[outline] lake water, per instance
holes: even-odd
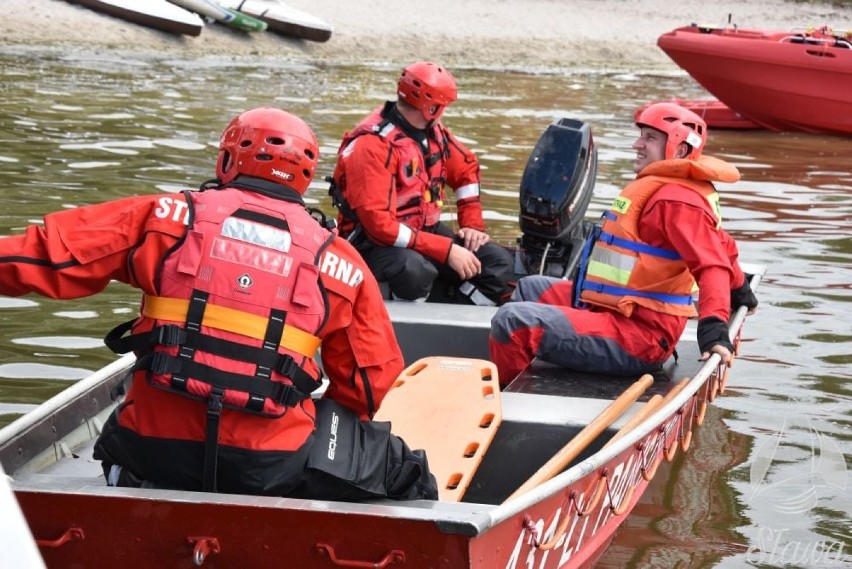
[[[743,261],[768,265],[757,314],[747,321],[742,348],[725,395],[717,399],[688,454],[662,469],[606,554],[600,567],[849,567],[852,553],[849,459],[852,454],[852,316],[852,138],[755,131],[713,131],[706,152],[735,163],[743,174],[743,181],[721,189],[726,227],[739,241]],[[47,212],[121,197],[193,187],[213,176],[218,136],[231,117],[248,107],[279,106],[307,119],[320,139],[322,156],[317,180],[330,173],[341,134],[395,91],[396,67],[317,67],[272,60],[196,60],[131,58],[82,52],[63,54],[6,49],[0,55],[0,235],[16,234]],[[572,117],[590,123],[601,161],[590,216],[604,208],[632,176],[633,110],[651,99],[708,96],[684,74],[625,74],[556,71],[527,74],[456,68],[461,95],[444,120],[479,155],[483,168],[484,205],[492,238],[510,245],[517,237],[518,185],[528,155],[543,130],[558,117]],[[104,332],[135,314],[138,296],[131,288],[115,284],[97,296],[64,303],[34,296],[0,299],[0,426],[114,359],[100,341]],[[330,212],[325,183],[313,184],[308,200]]]

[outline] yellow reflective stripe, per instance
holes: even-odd
[[[623,270],[594,260],[590,260],[587,267],[587,276],[595,277],[603,279],[623,285],[627,284],[631,274],[631,270]]]
[[[717,231],[721,226],[722,222],[722,217],[720,199],[718,192],[713,192],[705,197],[716,217],[716,227]]]
[[[208,327],[239,334],[260,340],[264,339],[266,334],[268,319],[261,316],[230,308],[209,304],[205,308],[202,325]],[[142,312],[143,316],[154,319],[181,322],[186,322],[189,300],[145,295]],[[321,343],[320,338],[297,328],[285,324],[279,345],[309,358],[313,358]]]
[[[605,249],[601,247],[596,247],[590,256],[590,259],[606,265],[609,265],[619,270],[628,271],[632,271],[636,264],[638,258],[634,255],[630,254],[625,254],[609,249]]]

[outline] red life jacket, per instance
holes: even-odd
[[[728,163],[709,157],[701,157],[697,160],[676,159],[656,162],[649,165],[616,198],[611,209],[604,213],[604,223],[594,233],[581,261],[581,268],[575,288],[580,302],[614,309],[629,317],[637,304],[661,313],[690,317],[697,315],[691,294],[695,286],[695,281],[686,265],[676,251],[653,246],[640,240],[638,228],[643,209],[650,198],[664,185],[674,184],[698,193],[705,199],[716,220],[716,229],[721,227],[721,214],[718,202],[718,195],[711,181],[735,182],[740,177],[735,168]]]
[[[319,278],[318,258],[322,248],[334,237],[309,216],[302,205],[232,188],[187,193],[191,223],[181,244],[164,259],[160,274],[159,296],[144,296],[141,317],[134,325],[134,337],[146,332],[150,353],[140,357],[140,365],[149,367],[149,381],[154,385],[206,400],[219,388],[224,406],[275,417],[308,395],[319,385],[321,375],[313,357],[321,341],[315,335],[328,315]]]
[[[447,144],[448,138],[442,125],[438,123],[428,128],[429,154],[425,156],[418,142],[389,120],[382,116],[387,106],[377,109],[352,130],[345,134],[338,153],[343,154],[354,140],[365,134],[372,134],[387,140],[395,155],[395,165],[392,160],[388,167],[395,167],[396,191],[396,220],[415,230],[434,225],[440,220],[441,209],[445,198],[446,168],[444,157],[448,151]],[[346,186],[345,177],[335,172],[335,188],[332,189],[333,197],[340,207],[342,215],[339,221],[341,234],[345,235],[351,231],[357,223],[347,205],[345,197]]]
[[[158,296],[144,295],[140,319],[119,326],[106,337],[107,346],[120,353],[135,349],[138,359],[135,369],[141,371],[152,386],[208,402],[205,460],[205,490],[215,491],[215,458],[217,453],[219,416],[222,406],[271,418],[284,416],[288,407],[296,406],[321,384],[322,375],[313,358],[321,341],[316,335],[327,318],[328,309],[320,279],[319,256],[334,236],[310,217],[296,192],[288,202],[255,192],[227,188],[185,193],[190,212],[187,234],[162,262],[159,277]],[[133,331],[130,337],[120,337],[132,326]]]

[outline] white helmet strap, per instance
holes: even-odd
[[[692,148],[697,149],[701,147],[702,141],[701,137],[691,130],[686,137],[686,141]]]

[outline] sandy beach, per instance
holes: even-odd
[[[0,49],[127,51],[144,54],[197,58],[211,55],[241,57],[278,57],[317,64],[385,63],[402,64],[422,58],[437,61],[446,65],[530,69],[558,67],[608,69],[638,69],[675,68],[668,58],[655,45],[656,38],[667,30],[694,22],[709,25],[724,25],[730,16],[737,26],[788,30],[798,27],[830,25],[836,29],[852,29],[852,1],[841,7],[819,2],[805,4],[784,0],[759,0],[755,2],[640,0],[439,0],[416,2],[405,0],[290,0],[288,4],[328,21],[335,28],[332,38],[326,43],[305,42],[270,33],[248,35],[217,24],[207,25],[199,37],[173,36],[101,14],[63,0],[0,0]]]

